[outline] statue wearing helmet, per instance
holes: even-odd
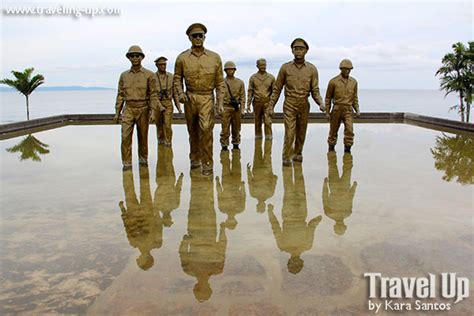
[[[141,62],[145,56],[141,48],[136,45],[131,46],[126,54],[127,59],[131,62],[131,68],[120,75],[116,100],[114,122],[118,123],[121,112],[122,114],[122,135],[121,148],[123,172],[132,168],[132,139],[134,126],[137,125],[139,163],[146,166],[148,154],[148,132],[149,120],[153,119],[157,110],[162,108],[161,104],[158,99],[155,76],[153,72],[142,67]]]
[[[229,138],[232,134],[232,143],[234,149],[239,149],[241,126],[241,117],[244,113],[245,102],[246,102],[244,82],[240,79],[235,77],[236,66],[233,61],[227,61],[224,65],[224,70],[226,74],[225,83],[227,88],[224,97],[224,109],[221,115],[221,125],[222,127],[220,137],[220,141],[223,151],[227,151],[229,144]]]
[[[329,151],[334,151],[337,140],[338,131],[341,123],[344,122],[344,138],[345,152],[349,154],[354,141],[353,122],[353,112],[355,111],[356,116],[360,115],[358,99],[358,85],[356,80],[349,76],[350,73],[353,68],[352,62],[347,59],[343,59],[339,66],[341,73],[329,81],[325,100],[327,108],[326,109],[326,114],[330,121],[330,128],[328,140]]]

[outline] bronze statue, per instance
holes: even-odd
[[[214,108],[219,114],[223,112],[223,105],[225,90],[225,85],[223,75],[221,58],[218,54],[207,49],[203,46],[207,29],[202,23],[194,23],[188,27],[186,33],[192,44],[191,48],[185,51],[178,56],[175,63],[174,80],[175,89],[181,103],[184,103],[185,109],[185,115],[189,136],[191,169],[202,167],[201,168],[203,176],[212,176],[213,172],[213,144]],[[213,91],[216,90],[216,100],[214,97]],[[183,80],[186,87],[186,91],[184,91]]]
[[[225,82],[226,86],[224,101],[224,110],[221,116],[222,128],[220,136],[220,141],[223,151],[228,150],[230,133],[231,130],[233,149],[239,149],[241,125],[241,117],[244,113],[245,101],[245,91],[244,82],[234,76],[236,69],[235,62],[229,61],[224,64],[224,70],[226,74]]]
[[[291,44],[294,60],[284,64],[281,67],[274,86],[270,102],[271,115],[278,100],[282,90],[285,86],[285,99],[283,107],[285,134],[283,150],[283,166],[292,166],[292,160],[296,162],[303,162],[303,157],[302,153],[306,135],[310,105],[308,99],[310,94],[323,113],[325,109],[320,93],[319,88],[318,72],[316,67],[305,60],[305,56],[309,48],[307,42],[300,38],[296,38]]]
[[[255,132],[255,138],[262,138],[262,121],[264,124],[265,138],[270,140],[272,137],[272,118],[271,111],[269,104],[275,81],[275,77],[266,71],[267,64],[265,59],[262,58],[257,60],[256,65],[259,71],[250,77],[248,91],[248,97],[247,112],[251,112],[251,105],[253,105]]]
[[[120,115],[125,103],[125,108],[122,114],[122,136],[121,147],[123,170],[131,169],[132,165],[132,139],[134,126],[137,125],[138,141],[138,147],[139,161],[140,165],[147,165],[148,151],[148,134],[149,120],[154,118],[158,109],[162,109],[157,93],[154,73],[141,66],[141,62],[145,56],[139,46],[133,45],[129,49],[125,56],[131,61],[131,68],[120,75],[116,100],[114,122],[118,123]]]
[[[181,107],[178,98],[174,92],[173,79],[173,74],[166,71],[167,61],[167,57],[162,56],[155,59],[155,64],[158,70],[155,74],[156,76],[157,90],[159,99],[163,107],[163,111],[158,111],[155,120],[157,130],[158,144],[162,144],[170,147],[172,143],[172,129],[173,107],[173,101],[179,113],[182,113]]]
[[[330,128],[328,140],[329,147],[329,151],[334,151],[337,140],[337,134],[342,121],[344,124],[344,138],[345,152],[349,154],[354,141],[353,122],[353,109],[356,116],[360,116],[358,100],[358,88],[357,81],[349,75],[353,68],[352,61],[345,59],[341,61],[339,66],[341,73],[329,81],[325,100],[327,108],[326,109],[326,114],[330,121]],[[331,100],[333,105],[331,107]]]

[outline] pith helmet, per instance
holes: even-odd
[[[236,69],[236,66],[234,62],[232,61],[227,61],[224,65],[224,70],[227,69]]]
[[[348,59],[343,59],[340,63],[339,68],[344,68],[353,69],[353,67],[352,62]]]
[[[300,44],[298,45],[302,45],[308,49],[309,49],[309,46],[305,40],[301,38],[297,38],[293,40],[290,46],[292,48],[297,45]]]
[[[208,33],[207,32],[207,29],[205,25],[201,23],[193,23],[187,28],[186,33],[188,35],[190,35],[192,31],[199,29],[201,29],[204,34]]]
[[[127,53],[126,52],[126,57],[128,58],[130,54],[135,53],[141,54],[143,57],[144,58],[145,56],[141,48],[137,45],[132,45],[129,49]]]

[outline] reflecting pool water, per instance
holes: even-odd
[[[41,313],[108,315],[156,314],[171,315],[195,314],[204,315],[368,315],[368,280],[362,276],[367,272],[379,272],[386,276],[413,277],[450,272],[470,279],[471,297],[458,303],[440,298],[427,301],[452,303],[451,313],[470,315],[473,309],[474,252],[473,183],[474,142],[472,137],[445,133],[401,124],[356,124],[356,141],[352,154],[344,154],[339,142],[334,153],[326,153],[327,125],[309,124],[303,163],[288,167],[281,166],[283,125],[276,125],[273,142],[254,140],[252,125],[244,125],[241,149],[221,153],[217,140],[220,127],[216,126],[214,138],[214,178],[205,178],[189,169],[187,132],[184,125],[175,126],[173,149],[156,145],[154,126],[150,131],[149,167],[139,167],[136,160],[132,171],[122,172],[119,152],[120,126],[70,126],[1,141],[0,282],[0,314]]]

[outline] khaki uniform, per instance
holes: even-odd
[[[342,77],[342,75],[338,75],[329,81],[325,100],[327,106],[326,110],[330,115],[330,128],[328,140],[328,145],[335,145],[337,142],[337,135],[341,122],[343,122],[345,127],[344,130],[344,145],[349,146],[353,145],[354,138],[353,125],[353,109],[359,111],[357,82],[354,78],[350,77],[347,80]],[[331,110],[331,100],[333,105]]]
[[[248,101],[253,104],[254,119],[255,125],[255,137],[262,137],[262,120],[264,124],[265,136],[270,138],[272,135],[272,117],[270,114],[270,110],[269,103],[275,81],[274,76],[268,73],[263,74],[257,73],[250,76],[248,91]]]
[[[132,140],[134,125],[137,124],[139,161],[146,164],[148,155],[148,131],[150,110],[158,111],[160,105],[158,100],[154,73],[142,67],[139,71],[135,72],[131,69],[122,73],[119,80],[117,97],[116,102],[116,111],[121,112],[125,103],[125,107],[122,117],[122,141],[121,145],[122,161],[124,166],[132,166]]]
[[[173,151],[171,147],[158,146],[158,156],[156,168],[156,185],[157,183],[154,199],[155,210],[161,212],[163,220],[163,224],[165,227],[169,227],[173,224],[171,213],[179,207],[183,180],[183,173],[180,174],[177,180],[173,163]]]
[[[189,209],[188,215],[187,234],[183,236],[179,249],[180,260],[183,271],[187,274],[196,278],[197,282],[194,288],[194,295],[200,301],[204,301],[210,298],[212,291],[209,280],[212,275],[217,275],[222,273],[224,269],[227,240],[225,229],[221,223],[219,231],[217,225],[217,217],[214,205],[214,192],[213,181],[195,174],[191,171],[191,181]]]
[[[233,230],[237,224],[236,215],[242,213],[245,209],[246,200],[245,183],[242,179],[241,168],[241,155],[240,150],[232,150],[232,162],[230,159],[230,155],[229,151],[222,151],[220,156],[222,167],[222,177],[220,182],[218,178],[216,180],[216,188],[219,208],[222,213],[227,214],[226,227]]]
[[[283,107],[285,134],[283,150],[283,160],[287,161],[292,159],[293,155],[302,156],[303,147],[305,140],[310,107],[308,99],[310,95],[319,106],[324,106],[319,89],[318,71],[314,65],[306,61],[300,66],[293,61],[282,65],[273,89],[270,105],[273,108],[277,102],[284,86],[285,88],[285,99]]]
[[[159,144],[171,144],[172,140],[172,128],[173,106],[173,100],[177,106],[179,106],[179,102],[177,97],[174,93],[173,82],[173,74],[166,72],[166,74],[160,74],[159,72],[155,72],[156,80],[158,97],[161,103],[165,110],[163,111],[160,110],[156,112],[156,116],[155,120],[156,124],[158,141]],[[169,97],[165,97],[161,95],[165,90],[168,96]]]
[[[253,166],[247,165],[247,176],[250,195],[258,201],[256,207],[257,212],[261,213],[265,211],[265,204],[266,200],[271,198],[274,195],[278,178],[273,172],[272,165],[272,142],[268,141],[264,141],[264,149],[262,153],[262,139],[256,139],[255,144],[253,162]]]
[[[148,167],[140,167],[140,203],[137,199],[132,171],[123,172],[123,187],[125,195],[125,206],[122,200],[119,204],[122,212],[121,216],[130,245],[140,251],[140,255],[137,260],[138,265],[145,270],[149,269],[153,264],[154,260],[151,254],[151,250],[161,248],[163,241],[163,229],[162,220],[160,214],[154,210],[151,196]]]
[[[240,144],[241,120],[241,112],[245,105],[246,100],[244,82],[237,78],[231,79],[225,78],[226,87],[224,99],[224,111],[221,116],[222,128],[220,136],[220,140],[221,146],[229,146],[230,129],[232,132],[232,144]],[[233,97],[239,101],[240,106],[238,110],[235,110],[230,103],[231,99],[230,92],[231,92]]]
[[[277,245],[280,250],[289,253],[291,256],[288,263],[288,268],[290,272],[295,273],[299,272],[303,266],[303,262],[300,257],[302,253],[311,249],[313,245],[315,230],[322,218],[320,214],[307,222],[308,212],[304,178],[302,170],[302,166],[298,164],[290,168],[283,168],[283,177],[284,193],[282,211],[282,224],[280,225],[272,209],[269,209],[268,216]]]
[[[202,55],[195,54],[192,49],[188,49],[177,57],[175,64],[174,80],[175,92],[178,97],[184,92],[183,78],[186,86],[186,93],[188,101],[185,105],[185,116],[189,135],[190,149],[190,153],[189,157],[192,163],[197,163],[201,162],[203,170],[212,170],[213,166],[213,144],[214,110],[215,102],[213,93],[216,88],[217,105],[222,108],[225,89],[221,57],[218,54],[209,50],[205,49]]]
[[[340,235],[344,234],[346,227],[344,220],[352,214],[353,202],[357,186],[357,182],[354,182],[351,186],[351,173],[353,165],[353,158],[351,154],[345,153],[343,157],[343,164],[342,175],[340,178],[337,163],[337,157],[335,152],[329,152],[327,156],[328,162],[328,177],[324,179],[322,194],[322,198],[325,215],[334,220],[334,232]]]

